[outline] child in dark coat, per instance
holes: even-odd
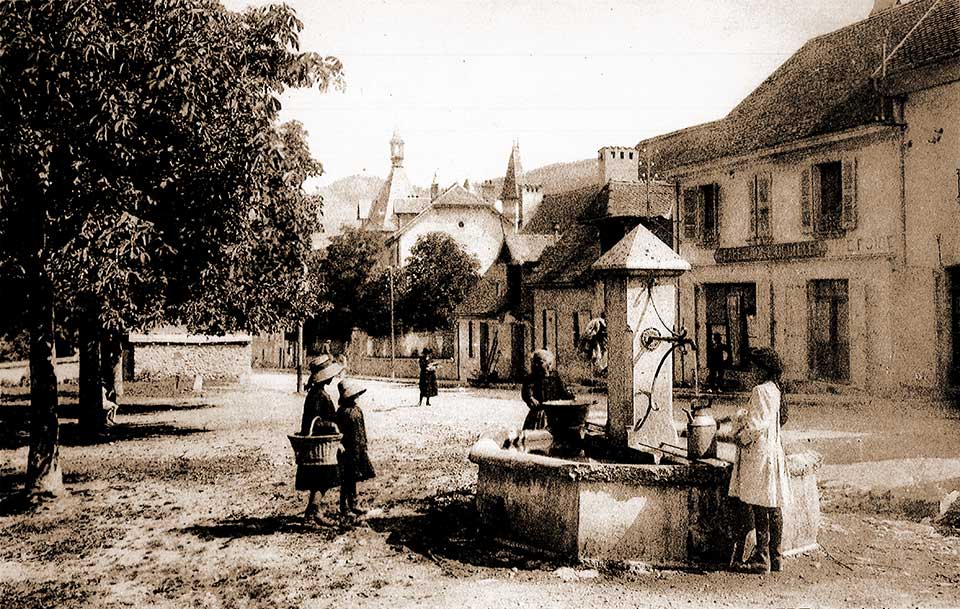
[[[338,455],[341,479],[340,510],[342,516],[349,517],[362,515],[367,512],[358,506],[356,483],[375,477],[375,472],[367,452],[367,439],[363,414],[358,404],[358,400],[367,390],[351,379],[344,379],[339,384],[340,396],[336,419],[342,437],[341,442],[342,448]]]

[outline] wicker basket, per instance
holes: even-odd
[[[300,465],[337,465],[337,453],[340,446],[341,434],[314,435],[305,436],[298,434],[287,435],[294,452],[296,463]],[[311,423],[311,432],[314,427],[318,418]]]

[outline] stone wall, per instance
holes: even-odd
[[[359,329],[354,329],[349,343],[346,348],[346,369],[348,374],[359,376],[410,378],[418,378],[419,374],[418,356],[422,349],[429,346],[435,353],[434,362],[439,365],[436,377],[441,380],[458,380],[455,335],[449,332],[423,333],[410,332],[401,334],[395,337],[395,358],[391,358],[390,337],[371,337]]]
[[[201,343],[149,342],[132,344],[133,376],[135,380],[153,380],[178,376],[190,378],[198,374],[208,379],[244,381],[251,371],[251,356],[250,341],[245,342]]]

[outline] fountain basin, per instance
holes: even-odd
[[[504,542],[575,560],[636,561],[663,566],[726,564],[730,559],[733,537],[731,526],[736,508],[726,495],[730,473],[729,464],[718,460],[693,463],[669,463],[667,456],[657,465],[590,461],[582,462],[506,449],[493,438],[481,438],[471,450],[469,459],[479,467],[476,497],[478,512],[489,534]],[[784,510],[784,551],[788,555],[815,548],[820,516],[816,477],[817,459],[809,456],[789,457],[794,503]]]

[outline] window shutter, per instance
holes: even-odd
[[[857,159],[854,157],[843,161],[841,173],[842,187],[842,227],[846,230],[852,230],[856,228],[857,224]]]
[[[722,216],[722,195],[720,185],[715,183],[712,187],[714,199],[713,214],[714,212],[713,225],[713,234],[709,236],[710,243],[716,246],[719,242],[719,237],[721,228],[720,224]]]
[[[696,190],[696,212],[695,216],[696,220],[696,240],[702,245],[707,239],[704,229],[705,229],[705,220],[704,216],[706,208],[705,201],[705,189],[699,186]]]
[[[683,237],[686,239],[697,239],[697,217],[698,193],[696,188],[691,188],[683,191]]]
[[[756,193],[757,201],[756,213],[757,219],[757,236],[762,239],[769,239],[772,235],[770,215],[771,201],[772,175],[768,173],[757,176],[757,189]]]
[[[811,172],[810,168],[806,168],[801,172],[800,195],[801,221],[801,229],[803,234],[811,234],[813,231],[813,221],[811,187]]]
[[[757,187],[757,176],[755,176],[748,182],[749,202],[749,218],[750,222],[749,235],[749,240],[754,240],[759,236],[758,231]]]

